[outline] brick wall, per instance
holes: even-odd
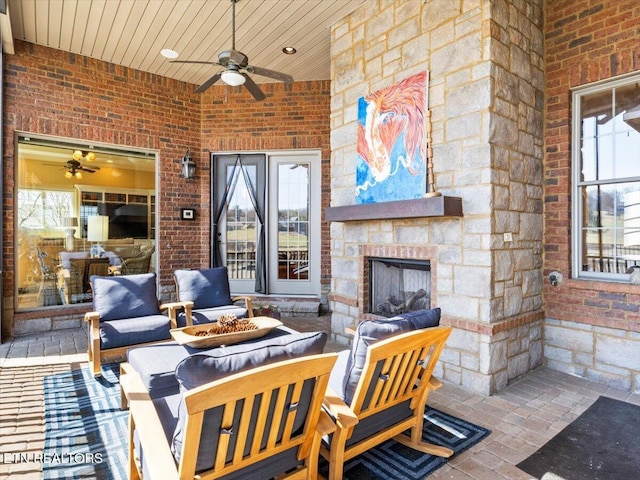
[[[305,149],[320,149],[322,164],[321,195],[322,220],[330,199],[329,191],[331,174],[330,161],[330,127],[329,123],[330,101],[330,80],[294,82],[291,86],[280,83],[261,84],[260,87],[268,98],[261,102],[255,102],[244,87],[213,86],[202,97],[202,147],[214,152],[263,151]],[[321,238],[321,281],[323,293],[326,294],[329,288],[331,269],[329,253],[329,227],[323,220]]]
[[[547,0],[545,24],[546,103],[545,114],[545,162],[544,189],[545,201],[544,276],[555,270],[561,272],[565,280],[555,287],[545,282],[543,291],[547,318],[545,357],[555,368],[638,391],[640,387],[638,375],[640,364],[631,365],[629,360],[615,359],[605,354],[605,350],[616,343],[618,351],[635,352],[635,359],[640,358],[640,287],[626,284],[571,279],[571,88],[583,85],[640,69],[640,45],[637,40],[640,29],[640,4],[636,1],[601,0],[597,1]],[[579,348],[570,354],[572,344],[586,345],[584,335],[589,337],[589,349]]]
[[[256,104],[245,90],[214,86],[203,95],[192,93],[195,86],[163,77],[44,47],[16,41],[16,55],[5,56],[4,155],[4,285],[4,310],[3,335],[11,335],[15,321],[32,322],[36,329],[61,328],[76,325],[81,312],[74,314],[67,309],[13,314],[14,272],[14,135],[16,131],[155,150],[159,151],[158,176],[159,233],[157,240],[161,294],[168,300],[174,290],[172,271],[178,268],[195,268],[209,265],[209,151],[313,148],[322,149],[323,167],[323,203],[328,206],[329,150],[329,82],[300,82],[285,88],[281,83],[263,86],[268,99]],[[187,181],[180,177],[180,160],[189,146],[197,166],[195,179]],[[196,222],[189,222],[189,235],[185,235],[185,223],[180,220],[180,208],[196,207]],[[323,255],[323,283],[328,283],[330,275],[328,255]],[[323,250],[328,252],[328,234],[323,232]],[[20,331],[31,331],[28,325]]]

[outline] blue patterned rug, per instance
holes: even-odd
[[[102,378],[93,379],[87,367],[46,377],[44,383],[46,434],[43,467],[43,479],[87,479],[126,480],[127,460],[128,412],[120,410],[120,392],[118,380],[119,369],[117,365],[104,365]],[[417,452],[390,440],[347,462],[344,469],[344,480],[421,480],[446,463],[447,459]],[[458,454],[474,445],[491,433],[486,429],[432,408],[427,407],[425,412],[424,437],[426,441],[446,446]],[[320,472],[327,476],[326,462],[321,460]]]
[[[343,480],[421,480],[445,464],[448,459],[415,451],[393,440],[389,440],[347,462],[344,467]],[[425,410],[423,429],[423,439],[428,442],[448,447],[454,451],[454,456],[468,449],[490,434],[489,430],[427,406]],[[320,472],[324,475],[328,476],[328,464],[321,458]]]
[[[45,445],[43,457],[43,479],[93,479],[118,480],[127,478],[128,454],[127,450],[128,426],[128,412],[120,409],[119,365],[107,365],[102,368],[102,377],[94,379],[87,367],[45,377],[44,382],[45,414]]]

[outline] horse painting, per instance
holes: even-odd
[[[427,144],[426,140],[427,88],[427,72],[422,72],[405,79],[387,88],[376,91],[360,98],[358,103],[356,189],[356,203],[374,203],[386,201],[418,198],[422,197],[426,190]]]

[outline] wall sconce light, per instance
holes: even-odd
[[[190,152],[190,148],[187,148],[186,155],[182,157],[181,164],[182,162],[182,167],[181,176],[186,179],[192,179],[195,175],[195,168],[196,166],[191,157]]]

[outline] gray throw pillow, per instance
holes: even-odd
[[[90,280],[92,286],[94,311],[98,312],[102,321],[125,319],[160,314],[156,290],[156,273],[151,273],[130,275],[112,276],[92,276]]]
[[[243,343],[210,350],[206,353],[191,355],[180,362],[175,369],[175,375],[183,391],[188,390],[236,373],[260,366],[302,356],[322,353],[327,341],[327,334],[323,332],[304,332],[279,336],[267,341],[247,344]]]
[[[420,310],[399,315],[388,319],[374,320],[365,320],[358,325],[353,341],[350,356],[347,362],[344,378],[344,400],[347,404],[351,402],[364,367],[368,347],[382,340],[407,332],[420,329],[438,326],[440,322],[441,311],[440,307],[428,310]]]
[[[174,274],[178,295],[180,301],[194,301],[194,309],[202,309],[230,305],[232,304],[229,286],[227,267],[215,267],[209,269],[175,270]]]

